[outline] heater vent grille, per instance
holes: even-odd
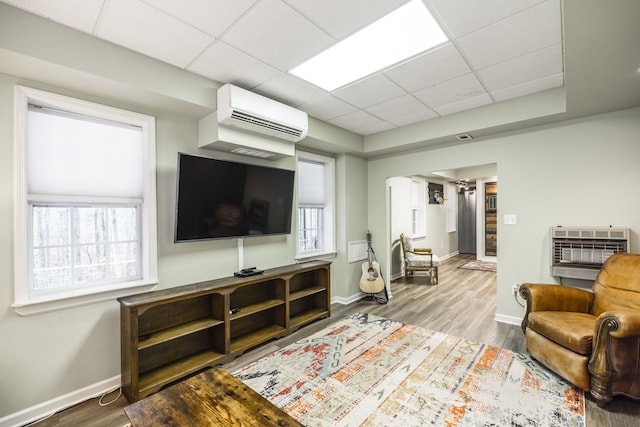
[[[629,233],[628,228],[575,228],[555,227],[551,229],[552,243],[552,255],[551,272],[552,276],[582,279],[594,279],[607,258],[616,253],[629,251]]]

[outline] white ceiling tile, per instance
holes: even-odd
[[[276,77],[280,72],[266,64],[230,46],[223,42],[218,41],[205,50],[187,69],[196,73],[207,77],[222,83],[233,83],[244,88],[252,88]]]
[[[392,129],[397,127],[388,122],[379,122],[379,123],[357,129],[356,132],[362,135],[368,135]]]
[[[263,0],[253,8],[234,25],[222,38],[231,45],[283,71],[287,71],[312,56],[333,44],[335,40],[280,0]]]
[[[326,95],[325,91],[296,77],[286,74],[281,74],[253,89],[255,91],[271,98],[292,106],[297,106],[309,100],[318,99]]]
[[[489,1],[467,0],[428,0],[432,5],[435,12],[446,24],[447,28],[453,37],[457,38],[477,30],[509,16],[529,8],[544,0],[493,0]],[[556,3],[561,0],[549,0]]]
[[[564,83],[564,75],[562,73],[531,81],[526,82],[516,86],[507,87],[507,88],[491,92],[491,94],[496,101],[501,101],[527,95],[562,86]]]
[[[444,45],[385,71],[384,73],[387,77],[407,91],[414,91],[446,81],[458,76],[469,73],[471,70],[463,58],[452,43],[448,43]]]
[[[428,108],[414,97],[408,94],[365,109],[370,113],[384,120],[390,120],[424,111]]]
[[[430,109],[426,108],[419,112],[402,116],[394,119],[389,120],[389,122],[398,127],[431,119],[438,117],[438,114]]]
[[[556,2],[544,2],[530,9],[484,28],[478,31],[461,38],[457,41],[463,53],[469,60],[472,68],[479,69],[561,42],[561,24],[559,6]]]
[[[405,92],[399,87],[383,75],[379,73],[341,89],[334,91],[333,95],[359,108],[366,108],[403,95]]]
[[[540,79],[544,77],[562,73],[562,46],[557,44],[498,64],[479,70],[478,74],[486,86],[489,91],[497,90]]]
[[[488,94],[485,94],[480,96],[469,98],[464,100],[441,106],[434,108],[437,113],[441,115],[446,115],[475,108],[490,104],[493,102]]]
[[[359,110],[352,113],[347,114],[343,116],[338,117],[329,121],[329,123],[333,124],[340,127],[354,131],[367,127],[376,125],[382,122],[381,120],[362,110]]]
[[[212,37],[180,21],[137,0],[111,0],[105,3],[96,31],[98,36],[117,44],[137,51],[179,67],[185,67],[213,41]]]
[[[350,35],[362,28],[384,16],[408,2],[410,0],[325,0],[321,1],[315,0],[285,0],[288,4],[335,38],[339,38]]]
[[[34,13],[41,16],[84,32],[91,33],[101,10],[104,0],[72,0],[58,1],[36,0],[2,0],[4,2]]]
[[[209,34],[217,37],[224,31],[237,19],[258,0],[241,0],[225,1],[222,5],[220,1],[202,0],[179,1],[171,0],[143,0],[148,4],[176,17],[181,20],[192,25]]]
[[[326,95],[322,97],[300,105],[298,107],[312,116],[325,121],[328,121],[334,118],[356,111],[356,108],[349,104],[331,95]]]
[[[449,104],[463,100],[477,97],[486,93],[484,88],[474,74],[471,73],[448,81],[444,83],[421,90],[414,93],[417,98],[424,103],[437,111],[436,107]]]

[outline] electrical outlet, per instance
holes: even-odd
[[[512,294],[515,296],[519,295],[518,294],[519,286],[519,282],[518,284],[517,282],[513,284],[512,289]]]

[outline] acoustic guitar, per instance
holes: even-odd
[[[368,255],[368,261],[363,263],[361,267],[362,269],[362,274],[360,282],[360,288],[362,292],[369,294],[374,294],[380,292],[385,288],[384,281],[380,273],[379,267],[379,263],[372,259],[371,237],[371,233],[367,233]]]

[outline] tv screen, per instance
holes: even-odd
[[[180,153],[178,159],[175,242],[267,235],[287,234],[291,233],[291,220],[293,201],[294,171],[239,163]]]

